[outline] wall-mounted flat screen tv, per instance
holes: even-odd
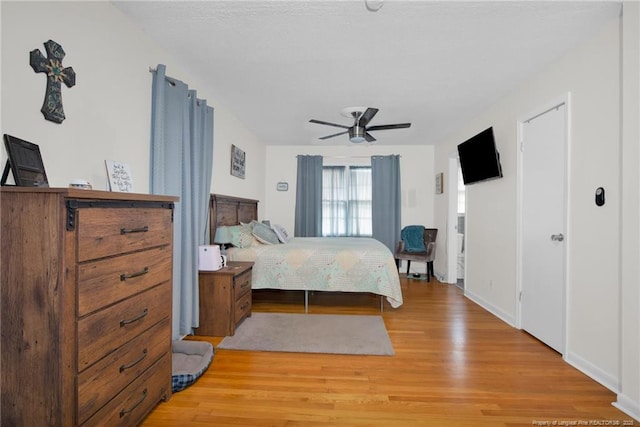
[[[459,158],[464,184],[467,185],[479,182],[503,177],[499,154],[496,148],[495,143],[493,128],[490,127],[457,146],[458,150]]]

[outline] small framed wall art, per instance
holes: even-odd
[[[246,157],[245,152],[233,144],[231,147],[231,175],[244,179],[245,177]]]
[[[435,177],[435,193],[438,194],[443,194],[444,186],[443,177],[443,173],[437,173]]]
[[[277,185],[277,191],[288,191],[288,183],[286,182],[278,182]]]

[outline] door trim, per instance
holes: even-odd
[[[570,210],[571,188],[569,181],[571,166],[571,160],[570,156],[571,150],[571,93],[568,92],[540,106],[527,114],[522,115],[517,121],[517,137],[516,141],[517,165],[516,181],[517,185],[516,252],[516,291],[515,296],[516,318],[516,327],[522,330],[522,303],[520,297],[522,290],[523,280],[522,276],[523,216],[522,206],[523,202],[523,157],[521,147],[523,135],[523,127],[525,123],[561,105],[565,104],[565,121],[566,125],[565,136],[565,163],[564,184],[566,197],[564,203],[564,227],[566,240],[563,246],[564,280],[563,298],[564,302],[562,355],[564,359],[569,347],[568,320],[570,316],[570,306],[569,302],[570,288],[570,259],[571,247],[570,224]]]
[[[450,284],[457,284],[457,236],[458,232],[457,228],[458,216],[457,207],[458,209],[458,162],[457,151],[451,153],[448,159],[448,175],[447,179],[448,197],[447,222],[447,271],[446,282]]]

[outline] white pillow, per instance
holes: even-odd
[[[284,227],[278,224],[274,224],[272,227],[273,230],[277,236],[280,242],[285,243],[287,243],[290,239],[289,235]]]

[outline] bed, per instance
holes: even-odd
[[[266,244],[247,240],[242,244],[227,249],[228,261],[254,261],[252,289],[305,290],[305,311],[308,306],[308,291],[317,291],[371,293],[384,297],[393,308],[401,306],[403,302],[399,277],[396,264],[392,254],[386,246],[373,238],[321,237],[306,238],[292,237],[286,243]],[[210,198],[210,212],[211,230],[215,230],[219,227],[256,223],[258,201],[214,194]],[[257,228],[263,229],[265,225],[261,224]]]

